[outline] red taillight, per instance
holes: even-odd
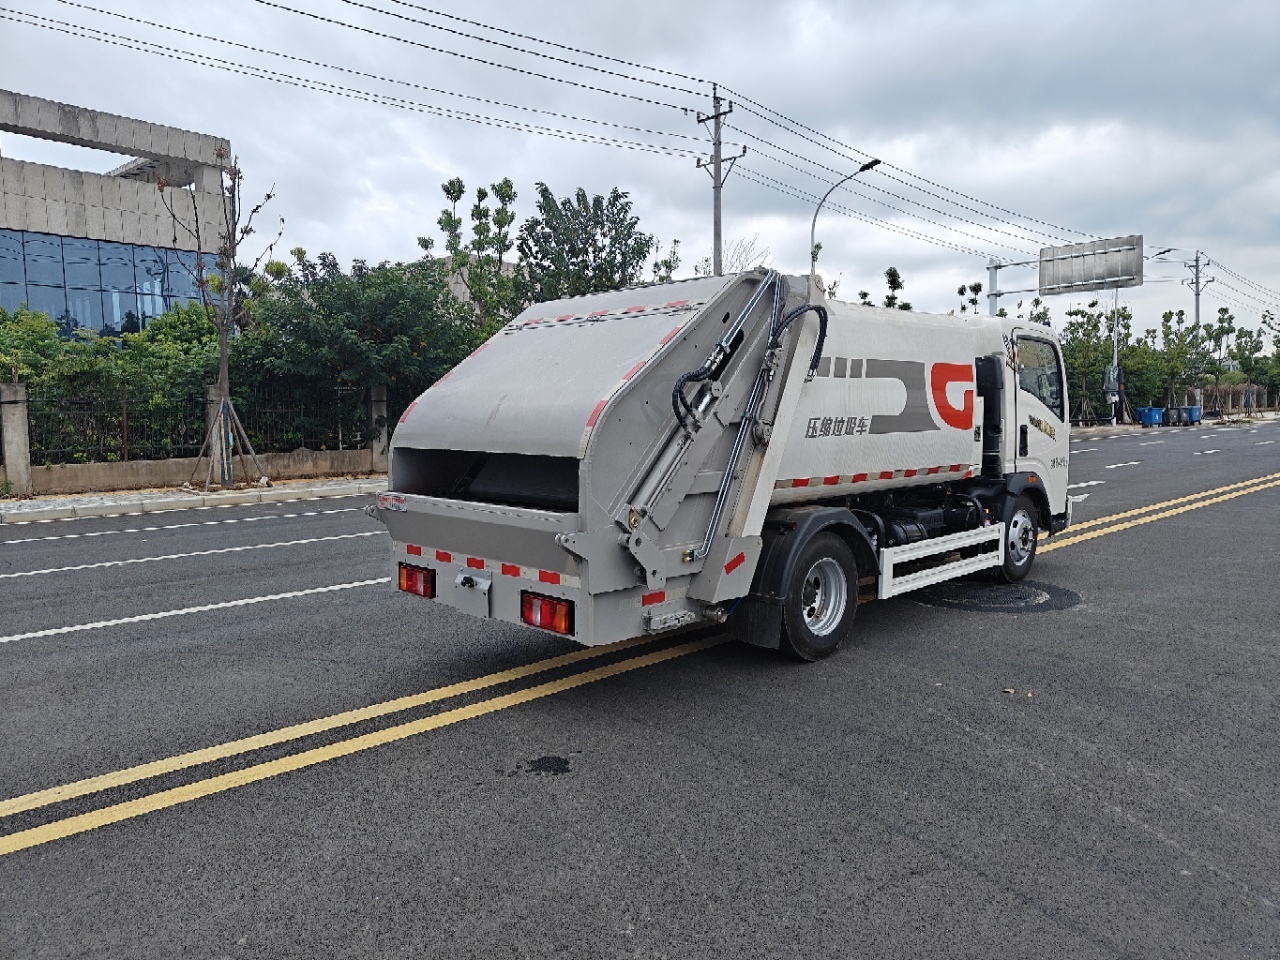
[[[399,565],[399,590],[427,598],[434,598],[436,594],[435,589],[435,573],[432,569],[413,566],[403,563]]]
[[[544,596],[522,590],[521,597],[521,616],[523,621],[530,625],[565,635],[573,635],[573,603],[568,600]]]

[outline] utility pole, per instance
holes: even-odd
[[[1202,279],[1202,254],[1197,249],[1193,263],[1185,264],[1193,275],[1192,279],[1182,281],[1193,289],[1194,297],[1194,320],[1197,326],[1200,322],[1200,297],[1204,287],[1213,282],[1216,278]]]
[[[722,120],[734,111],[732,101],[725,105],[718,93],[718,84],[712,83],[712,113],[708,115],[697,114],[697,122],[701,124],[712,123],[712,154],[710,158],[698,158],[697,167],[707,169],[712,179],[713,203],[713,250],[712,263],[714,276],[721,276],[723,272],[722,202],[722,191],[723,185],[736,160],[747,154],[745,145],[741,153],[728,159],[728,170],[724,168],[725,159],[722,154]]]

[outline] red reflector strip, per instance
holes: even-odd
[[[587,421],[586,425],[589,429],[594,426],[607,403],[607,398],[599,401],[593,410]]]
[[[867,480],[868,476],[865,472],[860,474],[856,474],[851,476],[850,481],[852,483],[863,482]]]
[[[663,346],[670,342],[680,331],[682,328],[678,326],[670,331],[660,342],[659,346]]]
[[[837,474],[837,476],[832,476],[824,477],[822,481],[823,485],[835,485],[840,482],[840,478]]]
[[[951,465],[948,472],[959,472],[966,469],[966,465],[962,464]]]
[[[809,486],[809,478],[801,478],[792,480],[792,487],[805,487]]]
[[[570,589],[580,589],[582,584],[579,577],[554,571],[522,566],[514,563],[492,559],[465,555],[418,545],[404,544],[396,544],[397,548],[403,547],[406,553],[414,549],[420,550],[422,554],[410,554],[414,556],[423,555],[433,555],[437,562],[458,564],[470,569],[490,571],[508,577],[530,581],[536,581]]]
[[[690,302],[687,299],[683,300],[672,301],[664,304],[664,308],[675,308],[684,306]]]
[[[623,380],[627,381],[630,379],[644,367],[645,361],[640,361],[623,376]]]
[[[916,469],[909,469],[905,470],[903,474],[904,478],[908,478],[916,476],[918,472]]]
[[[571,320],[576,316],[573,314],[568,314],[564,315],[557,316],[556,321],[561,322]]]
[[[726,574],[732,573],[735,570],[745,562],[745,553],[740,552],[727,563],[724,568]]]
[[[588,314],[588,317],[600,317],[609,315],[610,311],[606,310],[598,310],[600,311],[595,311]]]
[[[659,591],[657,592],[649,593],[642,596],[641,600],[642,606],[648,606],[663,603],[666,599],[666,591]]]
[[[894,475],[894,471],[882,471],[879,475],[879,480],[888,480],[893,479]]]
[[[632,306],[627,308],[622,312],[627,313],[635,313],[642,312],[649,308],[645,306]]]
[[[415,545],[406,545],[406,553],[413,556],[422,556],[422,547]]]
[[[928,468],[927,473],[929,475],[935,475],[940,471],[940,467],[935,466]]]
[[[407,418],[417,405],[417,401],[415,400],[409,404],[402,414],[399,420],[399,423],[403,424]]]

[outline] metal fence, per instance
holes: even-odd
[[[207,401],[203,395],[139,397],[122,393],[114,396],[94,395],[74,397],[28,396],[28,417],[32,465],[149,460],[199,456],[207,427]],[[362,449],[370,435],[364,389],[343,387],[299,393],[282,390],[260,390],[233,394],[236,410],[257,453],[286,453],[302,448],[313,450]]]
[[[350,450],[364,447],[369,435],[368,412],[363,387],[338,387],[301,393],[285,390],[262,390],[233,396],[237,412],[253,447],[257,453],[291,452],[300,448],[312,450]]]
[[[205,434],[205,401],[201,395],[132,397],[123,393],[115,396],[54,397],[35,395],[28,397],[28,420],[32,465],[163,459],[197,456]]]

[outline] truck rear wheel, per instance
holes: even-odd
[[[857,564],[851,549],[838,535],[820,532],[801,550],[788,587],[783,612],[782,648],[799,659],[812,662],[828,656],[835,652],[851,633],[857,605]]]
[[[1016,583],[1025,578],[1030,571],[1036,551],[1039,529],[1037,507],[1029,497],[1023,494],[1015,501],[1005,534],[1005,561],[999,572],[999,579],[1006,583]]]

